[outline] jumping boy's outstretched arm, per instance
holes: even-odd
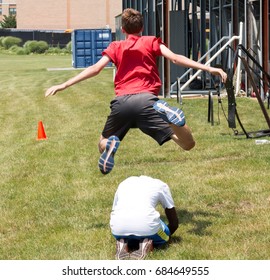
[[[87,68],[74,77],[63,83],[58,85],[53,86],[46,90],[45,97],[52,95],[54,95],[59,91],[63,90],[79,82],[84,80],[95,76],[98,75],[101,70],[110,62],[110,58],[106,55],[104,55],[97,63]]]
[[[189,68],[197,69],[199,70],[206,71],[214,75],[219,75],[224,83],[226,82],[227,76],[227,75],[222,69],[204,65],[200,63],[186,57],[185,56],[176,54],[166,47],[165,45],[161,44],[160,47],[161,52],[163,56],[171,61],[175,64]]]

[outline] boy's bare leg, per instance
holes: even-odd
[[[100,139],[98,145],[99,152],[102,153],[103,153],[106,147],[106,146],[108,139],[103,137],[101,134]]]
[[[157,112],[163,120],[170,124],[171,127],[174,133],[171,137],[179,146],[185,150],[190,150],[195,146],[195,142],[191,133],[191,131],[187,125],[185,123],[185,117],[183,112],[180,108],[174,107],[169,106],[169,105],[166,101],[162,100],[159,100],[154,103],[153,107]]]
[[[195,142],[190,129],[186,124],[184,126],[180,127],[173,124],[170,124],[174,132],[174,133],[171,137],[172,140],[183,149],[189,151],[187,150],[191,150],[195,145]],[[100,154],[101,153],[103,153],[106,147],[106,146],[108,139],[103,137],[104,136],[100,136],[100,140],[98,146]]]
[[[190,150],[195,146],[195,142],[191,133],[191,131],[189,127],[185,124],[185,125],[180,127],[173,124],[170,124],[174,132],[174,133],[171,137],[171,139],[175,141],[179,146],[185,150]]]

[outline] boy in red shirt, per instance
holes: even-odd
[[[194,61],[184,56],[173,53],[160,39],[153,36],[140,36],[143,29],[143,17],[141,13],[133,9],[124,9],[122,16],[122,31],[126,36],[126,40],[112,42],[104,52],[102,58],[95,64],[89,67],[74,77],[59,85],[53,86],[46,91],[45,96],[53,95],[60,91],[81,81],[96,76],[110,62],[114,63],[117,69],[114,83],[116,97],[111,102],[111,112],[108,117],[99,141],[99,150],[101,154],[99,161],[99,165],[100,171],[104,174],[108,174],[112,169],[114,165],[114,155],[118,148],[121,140],[123,139],[130,128],[137,128],[154,139],[161,145],[172,139],[184,150],[190,150],[195,146],[195,142],[189,128],[185,123],[185,117],[183,113],[179,108],[171,107],[163,100],[159,100],[158,95],[161,86],[161,82],[156,62],[159,56],[163,56],[179,66],[183,66],[189,68],[200,69],[221,77],[223,83],[226,81],[227,75],[222,69],[207,66]]]

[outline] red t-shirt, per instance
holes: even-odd
[[[115,65],[117,69],[114,83],[115,85],[115,92],[117,96],[146,92],[150,92],[156,95],[158,95],[161,86],[161,82],[157,66],[157,57],[161,56],[160,45],[164,43],[160,39],[153,36],[139,36],[129,35],[128,39],[121,41],[115,41],[110,44],[107,49],[103,51],[103,55],[105,54],[109,56],[111,60]]]

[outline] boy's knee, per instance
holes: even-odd
[[[180,146],[186,151],[188,151],[194,148],[195,146],[195,141],[192,141],[183,145]]]
[[[185,135],[185,137],[177,136],[176,134],[172,134],[171,137],[172,140],[179,146],[183,149],[187,151],[191,150],[195,145],[195,143],[194,139],[191,134]]]

